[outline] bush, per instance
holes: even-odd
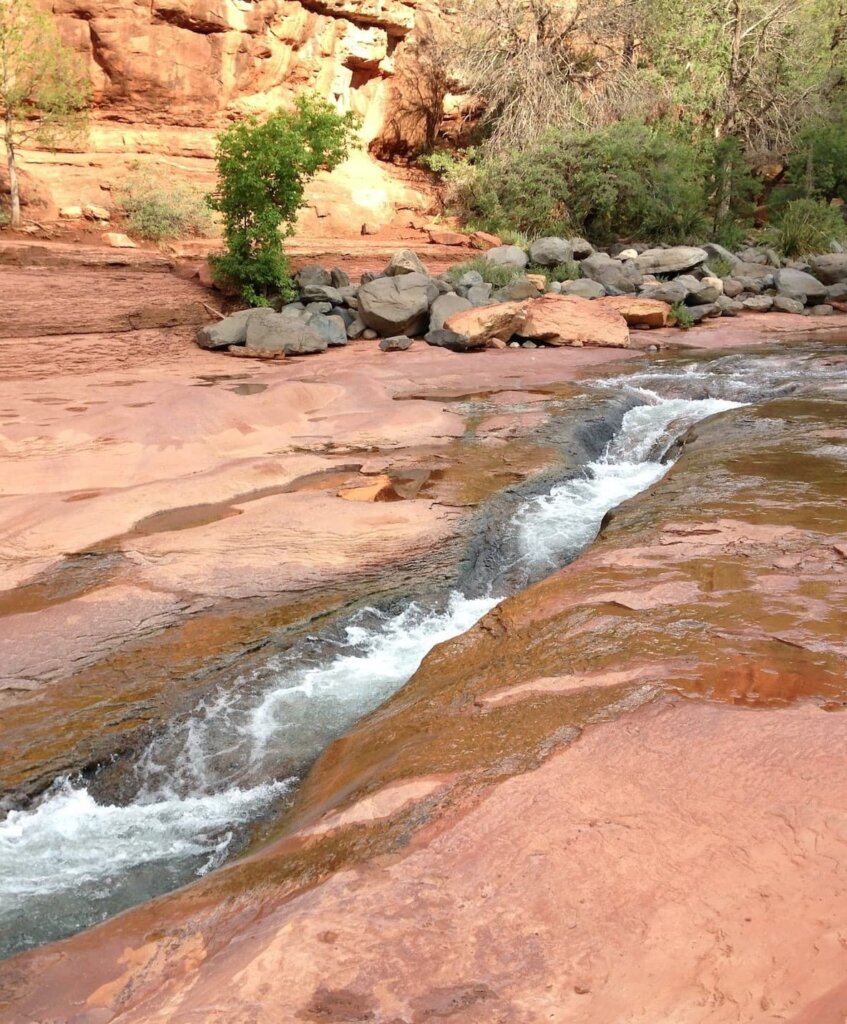
[[[572,261],[571,261],[551,267],[538,268],[539,272],[543,273],[549,282],[561,282],[577,280],[582,277],[582,270],[578,262]]]
[[[690,329],[695,323],[692,315],[684,303],[677,302],[672,305],[669,316],[669,324],[684,330]]]
[[[291,235],[297,213],[303,204],[305,186],[319,170],[333,170],[346,156],[355,136],[356,118],[352,113],[341,115],[326,102],[310,97],[300,97],[293,112],[280,111],[263,122],[251,116],[220,134],[217,149],[218,190],[209,203],[223,215],[225,252],[212,260],[215,276],[238,289],[243,299],[251,305],[266,305],[275,294],[291,295],[291,286],[282,238]]]
[[[793,150],[786,162],[786,184],[773,196],[776,205],[798,198],[815,198],[826,200],[837,198],[847,202],[847,114],[842,114],[836,120],[810,123],[795,137]]]
[[[630,237],[651,241],[682,242],[706,234],[708,205],[707,172],[700,152],[667,129],[625,122],[592,132],[551,130],[532,146],[493,158],[474,154],[444,171],[449,193],[461,217],[501,234],[511,228],[531,235],[579,233],[599,241]]]
[[[713,258],[708,261],[707,267],[712,274],[720,279],[731,277],[735,265],[728,259],[720,257]]]
[[[447,275],[451,281],[456,282],[466,273],[470,271],[476,271],[481,275],[484,281],[496,288],[504,287],[523,275],[523,272],[515,268],[506,266],[499,266],[489,262],[483,257],[476,257],[461,264],[455,265],[448,270]]]
[[[778,222],[766,229],[762,234],[761,242],[775,249],[784,257],[795,258],[829,251],[831,242],[847,239],[847,226],[839,209],[811,199],[798,199],[787,204]]]
[[[213,231],[213,219],[203,194],[189,186],[166,182],[147,172],[137,172],[122,184],[116,196],[117,205],[126,217],[130,233],[144,239],[156,242],[180,238],[206,236]]]

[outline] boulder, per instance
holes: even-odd
[[[473,270],[464,272],[457,282],[460,287],[468,288],[479,285],[483,285],[485,283],[481,274],[478,271]]]
[[[772,296],[766,295],[755,295],[743,300],[742,304],[745,309],[757,312],[769,312],[773,307],[774,301]]]
[[[706,251],[707,255],[710,260],[723,260],[733,266],[739,262],[739,258],[724,247],[716,243],[706,243],[701,247]]]
[[[451,332],[466,336],[473,347],[482,346],[492,339],[497,338],[507,341],[516,334],[522,333],[527,314],[528,302],[519,302],[515,301],[498,303],[482,307],[478,307],[451,315],[444,323],[444,327]],[[543,302],[542,298],[535,302]]]
[[[676,246],[665,249],[655,248],[646,250],[633,261],[642,273],[675,273],[691,269],[705,262],[709,256],[703,248],[688,246]]]
[[[394,254],[386,267],[384,272],[386,277],[392,277],[411,274],[423,275],[427,275],[426,269],[419,258],[412,250],[406,249],[398,251]]]
[[[718,303],[705,304],[688,307],[688,312],[694,323],[698,323],[707,318],[714,318],[722,316],[722,310]]]
[[[470,239],[470,243],[473,248],[481,250],[487,250],[501,246],[503,241],[496,235],[480,231],[476,231],[471,234]]]
[[[763,263],[756,263],[740,261],[733,268],[732,275],[736,280],[747,279],[752,279],[762,281],[772,282],[773,278],[774,268]]]
[[[71,220],[80,219],[83,217],[83,210],[81,206],[75,205],[59,208],[59,218]]]
[[[295,281],[298,288],[334,286],[331,273],[319,265],[315,264],[309,264],[301,268],[295,275]]]
[[[530,262],[542,266],[554,266],[573,260],[573,250],[569,242],[564,239],[556,237],[544,237],[533,242],[529,251]]]
[[[427,326],[430,306],[438,296],[438,288],[428,276],[417,273],[399,273],[392,276],[382,277],[363,285],[358,292],[359,314],[363,324],[384,336],[403,334],[412,335],[423,333]]]
[[[324,302],[329,303],[330,307],[343,301],[340,291],[330,285],[307,285],[300,288],[301,301],[306,302]]]
[[[472,338],[467,335],[445,328],[441,328],[427,333],[424,340],[431,346],[444,348],[456,352],[464,352],[484,349],[488,343],[485,337]]]
[[[833,253],[811,257],[809,261],[812,272],[819,281],[826,285],[832,285],[847,281],[847,254],[841,253]]]
[[[636,291],[643,281],[643,275],[634,261],[621,262],[613,259],[605,253],[595,253],[581,261],[582,272],[584,277],[603,285],[607,292],[611,289],[615,289],[620,293],[632,293]]]
[[[593,254],[594,249],[590,242],[578,235],[567,240],[572,250],[573,258],[579,260],[587,258]]]
[[[606,290],[602,284],[590,279],[584,278],[571,281],[565,281],[560,284],[559,292],[562,294],[572,295],[587,299],[595,299],[604,297],[606,294]]]
[[[136,248],[137,244],[129,238],[126,234],[115,232],[107,232],[102,237],[103,241],[109,246],[119,248]]]
[[[331,270],[331,285],[339,290],[350,287],[351,284],[349,276],[343,269],[336,267]]]
[[[405,335],[399,335],[394,337],[384,338],[380,341],[379,346],[381,350],[386,352],[395,351],[405,351],[413,344],[413,340]]]
[[[671,305],[685,302],[690,290],[682,280],[676,279],[653,286],[643,288],[639,297],[668,303]]]
[[[286,355],[300,355],[324,352],[328,346],[328,341],[314,328],[298,317],[275,312],[268,309],[259,309],[249,318],[246,334],[246,346],[252,353],[267,356],[282,353]]]
[[[486,261],[496,266],[511,267],[522,270],[527,266],[528,260],[527,254],[520,247],[512,245],[503,245],[490,249],[485,254]]]
[[[353,312],[344,306],[334,306],[328,315],[339,318],[343,321],[345,328],[355,320],[356,318]]]
[[[632,248],[625,248],[614,254],[614,258],[620,261],[624,261],[637,258],[639,254],[637,250]]]
[[[743,284],[735,278],[725,278],[723,281],[724,295],[732,299],[737,298],[744,290]]]
[[[220,349],[227,348],[231,345],[241,345],[246,342],[247,324],[252,315],[258,311],[254,309],[246,309],[237,312],[217,322],[204,326],[197,331],[196,342],[202,349]]]
[[[535,282],[526,277],[522,277],[501,288],[494,294],[494,298],[498,301],[516,301],[533,298],[537,297],[542,289],[538,287]]]
[[[802,314],[804,310],[804,302],[799,299],[782,294],[778,294],[774,299],[773,304],[773,309],[783,312],[795,314]]]
[[[366,329],[366,326],[359,317],[355,317],[351,323],[347,325],[347,331],[346,331],[348,339],[353,340],[357,339],[363,335]]]
[[[779,295],[787,298],[796,300],[804,304],[813,300],[818,302],[826,297],[826,287],[812,275],[796,269],[782,269],[776,271],[774,275],[774,283]]]
[[[622,296],[601,298],[597,302],[597,306],[609,308],[617,311],[624,319],[628,327],[635,327],[661,328],[667,326],[671,306],[666,302],[647,298]]]
[[[748,247],[741,251],[737,254],[740,261],[748,263],[765,265],[773,267],[780,267],[780,260],[778,255],[774,250],[764,247]]]
[[[333,303],[326,301],[313,301],[306,304],[305,311],[310,314],[317,314],[315,313],[328,314],[333,309]]]
[[[810,314],[814,316],[827,316],[831,315],[836,311],[833,307],[827,304],[820,304],[811,307]]]
[[[347,324],[342,318],[335,316],[330,316],[320,313],[309,315],[305,322],[308,326],[319,334],[327,343],[331,347],[340,347],[347,344]]]
[[[446,319],[454,313],[461,312],[472,308],[473,304],[466,298],[451,293],[439,296],[434,302],[430,310],[430,331],[442,328]]]
[[[699,279],[690,275],[681,275],[675,282],[684,285],[688,293],[685,300],[688,305],[704,305],[714,303],[723,292],[723,283],[719,278],[709,277]]]
[[[430,243],[448,246],[460,246],[468,244],[470,240],[467,236],[454,231],[435,229],[429,229],[427,232]]]
[[[827,301],[843,302],[847,301],[847,279],[845,281],[826,286],[826,291]]]
[[[86,219],[94,221],[110,221],[110,211],[105,207],[95,204],[87,204],[82,209],[82,213]]]
[[[517,333],[530,340],[539,340],[554,346],[594,346],[629,347],[629,333],[625,318],[617,310],[604,305],[605,300],[592,301],[575,296],[559,295],[547,295],[527,303],[523,327]]]
[[[480,306],[488,304],[491,300],[492,286],[490,283],[483,283],[469,288],[466,296],[473,306]]]
[[[733,317],[739,315],[743,310],[743,304],[739,301],[724,294],[718,297],[715,304],[720,310],[722,315]]]

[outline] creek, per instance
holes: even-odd
[[[184,717],[173,722],[132,759],[120,801],[106,798],[95,777],[60,778],[29,807],[10,811],[0,825],[0,956],[66,936],[207,873],[244,848],[256,823],[280,816],[303,774],[327,745],[406,683],[432,648],[466,631],[506,596],[572,561],[594,541],[608,511],[658,483],[680,455],[680,441],[698,421],[764,399],[847,391],[847,363],[830,366],[813,350],[771,350],[753,355],[741,353],[706,359],[662,357],[613,378],[586,382],[583,391],[619,409],[608,439],[595,459],[547,484],[541,494],[515,488],[507,516],[480,530],[478,541],[485,550],[472,571],[458,574],[455,589],[439,599],[412,593],[402,605],[362,607],[344,621],[233,677]]]

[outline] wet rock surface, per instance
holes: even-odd
[[[738,389],[744,363],[726,356],[704,378],[702,362],[665,360],[625,383],[644,388],[682,371],[688,396],[701,388],[760,405],[728,410],[686,433],[681,458],[662,482],[608,516],[602,538],[579,560],[501,603],[466,634],[433,650],[408,685],[324,754],[261,849],[192,886],[65,943],[8,961],[3,970],[6,1015],[20,1021],[73,1013],[81,1020],[187,1020],[201,1012],[234,1014],[261,991],[257,1020],[309,1017],[420,1021],[448,1012],[457,1020],[533,1020],[554,1011],[567,1019],[606,1021],[640,1010],[645,1019],[732,1021],[766,1011],[799,1021],[838,1006],[842,974],[838,923],[847,907],[847,890],[840,872],[847,798],[841,781],[845,662],[842,606],[847,595],[844,450],[847,416],[838,374],[844,354],[787,356],[770,350],[759,357],[774,372],[762,391]]]
[[[61,352],[66,377],[51,375],[37,339],[22,342],[3,395],[3,433],[17,488],[1,504],[4,537],[0,632],[10,684],[4,691],[5,787],[34,793],[63,770],[134,751],[149,737],[147,777],[174,784],[203,722],[222,736],[196,797],[216,800],[213,778],[236,778],[242,815],[206,829],[255,819],[250,856],[71,940],[10,959],[0,967],[3,1020],[176,1021],[256,1009],[255,1019],[490,1020],[535,1020],[551,1012],[600,1024],[642,1006],[644,1019],[727,1020],[766,1011],[799,1021],[838,1006],[843,843],[842,729],[846,552],[844,352],[785,346],[750,356],[720,355],[720,348],[768,338],[745,316],[740,327],[714,321],[684,341],[717,349],[717,357],[662,356],[585,390],[578,377],[619,371],[613,360],[638,354],[586,349],[491,351],[472,358],[420,344],[396,357],[357,344],[322,356],[221,375],[219,358],[192,345],[194,327],[128,332],[126,348],[81,344]],[[329,650],[390,622],[388,657],[426,618],[409,610],[409,594],[441,602],[456,585],[482,616],[487,594],[517,591],[463,635],[457,618],[405,688],[387,677],[375,689],[368,719],[335,704],[337,740],[296,790],[288,780],[320,754],[326,736],[294,714],[287,746],[265,750],[276,790],[257,792],[263,776],[231,741],[263,705],[263,687],[288,672],[303,686]],[[658,468],[643,494],[606,516],[602,538],[574,562],[586,541],[546,540],[528,561],[525,537],[543,541],[548,494],[578,488],[628,414],[644,403],[644,391],[757,403],[689,428],[670,406],[664,433],[644,432],[642,456]],[[85,822],[135,797],[138,760],[122,756],[88,781]],[[154,863],[129,877],[143,898],[180,882]],[[795,316],[768,313],[768,331],[797,331]],[[809,337],[837,339],[838,325],[826,316]],[[509,529],[528,507],[534,516],[520,541]],[[231,718],[233,692],[260,699]],[[356,662],[338,662],[338,678],[353,686]]]

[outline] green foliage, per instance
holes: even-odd
[[[839,112],[839,116],[826,120],[816,119],[803,128],[795,138],[793,149],[786,162],[786,181],[774,197],[776,206],[796,198],[815,198],[828,201],[835,198],[847,201],[847,113]]]
[[[470,271],[476,271],[481,275],[484,281],[496,288],[504,287],[523,275],[523,272],[513,267],[499,266],[489,262],[483,257],[477,257],[452,267],[448,270],[447,275],[451,281],[455,283],[466,273]]]
[[[34,141],[43,146],[54,147],[60,138],[72,139],[85,129],[90,90],[86,74],[75,54],[62,44],[54,20],[36,8],[30,0],[1,0],[0,5],[0,130],[5,146],[10,180],[12,225],[20,223],[20,200],[15,159],[16,150],[25,143]]]
[[[531,264],[527,269],[525,273],[541,274],[545,277],[548,283],[555,282],[563,282],[576,280],[582,278],[582,271],[580,265],[574,260],[551,267]]]
[[[708,260],[708,268],[714,276],[722,279],[732,276],[733,267],[733,263],[725,258],[719,257]]]
[[[669,129],[628,122],[595,131],[550,131],[533,145],[503,155],[462,162],[446,173],[452,197],[460,215],[503,236],[504,231],[517,230],[532,236],[547,234],[582,234],[602,242],[618,237],[633,237],[649,241],[682,242],[706,233],[707,188],[700,154]]]
[[[153,241],[160,241],[189,237],[202,237],[211,234],[214,226],[211,212],[203,194],[190,186],[171,183],[141,172],[137,172],[122,183],[116,195],[117,204],[127,219],[130,232],[138,237]]]
[[[762,243],[771,247],[785,257],[795,258],[829,251],[832,242],[847,240],[847,226],[839,209],[824,204],[812,199],[799,199],[788,203],[784,209],[779,220],[764,231],[761,238]]]
[[[243,299],[252,305],[265,305],[273,294],[291,295],[291,287],[282,239],[292,233],[297,212],[303,205],[305,185],[319,170],[332,170],[345,158],[354,139],[356,116],[337,113],[329,104],[312,97],[300,97],[293,112],[280,111],[262,122],[252,116],[222,132],[217,143],[218,192],[210,198],[210,205],[223,215],[225,252],[214,260],[215,275],[237,287]]]
[[[687,330],[694,326],[695,322],[690,312],[683,302],[677,302],[672,305],[669,316],[669,325],[677,327],[683,330]]]

